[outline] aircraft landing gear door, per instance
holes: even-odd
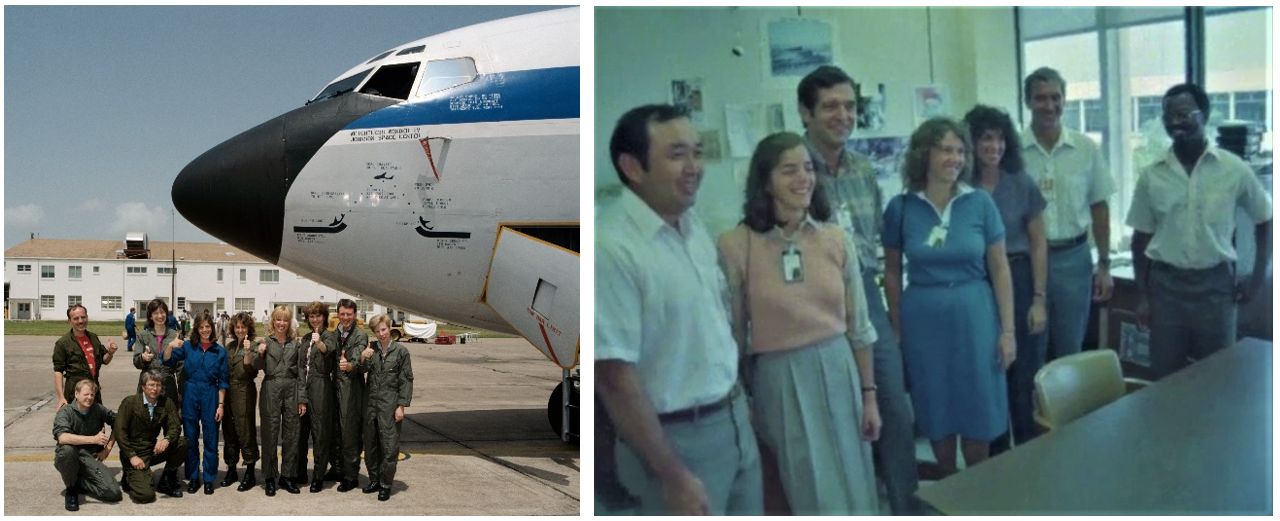
[[[497,236],[493,260],[482,300],[546,356],[562,368],[562,385],[555,391],[562,398],[549,405],[549,418],[563,441],[578,437],[577,380],[570,372],[578,365],[580,338],[580,323],[579,253],[503,225]]]

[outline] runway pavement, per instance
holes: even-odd
[[[378,502],[375,494],[335,491],[336,483],[326,482],[324,491],[312,495],[305,486],[297,496],[280,490],[274,498],[264,496],[260,467],[258,487],[238,493],[234,485],[207,496],[202,491],[179,498],[160,497],[154,504],[136,505],[126,496],[120,503],[108,504],[81,495],[80,515],[580,515],[580,462],[578,446],[562,443],[548,424],[546,409],[549,396],[561,379],[561,370],[523,339],[484,339],[477,343],[451,345],[405,344],[413,356],[414,388],[413,405],[407,409],[400,445],[401,457],[390,501]],[[53,387],[51,354],[56,337],[30,336],[4,336],[4,515],[64,515],[61,481],[53,465],[52,423],[57,403]],[[123,398],[135,391],[139,373],[118,336],[119,357],[101,371],[104,404],[115,411]],[[121,474],[117,447],[105,463],[118,480]],[[362,461],[360,475],[361,487],[368,482]],[[227,468],[219,459],[219,481]]]

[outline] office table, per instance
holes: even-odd
[[[922,489],[916,494],[939,513],[955,515],[1002,514],[1272,514],[1272,343],[1248,338],[1146,388],[1139,390],[1033,441]]]

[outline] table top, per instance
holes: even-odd
[[[1272,514],[1272,343],[1249,338],[1208,358],[1022,446],[922,489],[916,494],[940,513],[953,515],[1002,514],[1115,514]]]

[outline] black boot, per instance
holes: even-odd
[[[279,488],[280,488],[292,494],[299,494],[300,492],[299,488],[294,484],[290,478],[281,477],[278,482]]]
[[[198,491],[201,483],[199,479],[193,479],[188,482],[187,493],[194,493]]]
[[[314,475],[310,487],[310,493],[317,493],[323,491],[323,484],[324,480],[322,475]]]
[[[362,488],[362,493],[369,494],[377,492],[380,490],[380,486],[377,481],[371,479],[370,483],[366,486]]]
[[[229,466],[227,471],[223,479],[219,484],[220,487],[227,487],[239,480],[238,474],[234,466]]]
[[[167,470],[163,473],[156,490],[171,497],[179,498],[184,495],[181,489],[181,484],[176,474],[178,470]]]
[[[347,480],[343,479],[337,488],[337,491],[341,492],[345,492],[349,491],[358,487],[358,480]]]
[[[267,496],[272,497],[276,496],[276,481],[268,479],[266,479],[264,483],[264,489]]]
[[[387,501],[391,495],[391,491],[390,487],[383,487],[379,490],[378,497],[378,501]]]
[[[241,492],[246,491],[254,487],[256,483],[254,464],[248,464],[245,476],[237,490]]]
[[[66,510],[75,512],[79,510],[78,497],[78,492],[75,487],[68,487],[64,492]]]

